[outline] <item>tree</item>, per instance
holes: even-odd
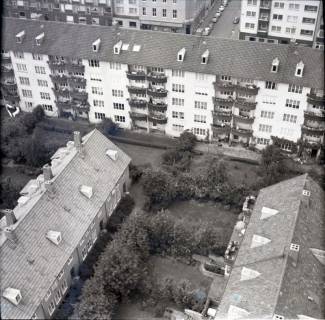
[[[27,133],[31,134],[33,131],[37,122],[35,115],[32,113],[25,113],[21,118],[21,123],[25,126]]]
[[[217,158],[213,158],[210,162],[206,173],[206,178],[208,182],[208,183],[213,190],[214,186],[222,184],[228,181],[227,173],[227,169],[224,161],[218,161],[218,159]]]
[[[43,120],[45,116],[45,114],[44,110],[41,105],[37,105],[32,112],[33,115],[36,121],[36,123],[37,123]]]
[[[105,118],[101,123],[99,126],[99,129],[103,134],[108,135],[115,135],[118,133],[119,127],[115,122],[113,122],[111,118]]]
[[[0,188],[0,208],[7,209],[13,209],[17,204],[17,199],[19,198],[19,194],[20,188],[19,188],[12,183],[10,178],[7,178],[5,181],[1,181]]]
[[[193,150],[196,143],[196,136],[192,133],[188,131],[184,131],[180,136],[178,140],[177,147],[178,150],[183,151],[187,151],[191,152]]]

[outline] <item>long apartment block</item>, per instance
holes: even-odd
[[[116,27],[97,27],[4,18],[4,51],[2,55],[2,97],[6,103],[18,105],[24,111],[31,111],[36,105],[42,105],[48,116],[87,119],[93,124],[109,117],[123,128],[145,130],[149,132],[158,132],[177,137],[185,130],[190,130],[200,139],[205,139],[250,145],[262,149],[276,138],[280,139],[283,150],[291,150],[300,138],[304,139],[313,156],[317,156],[324,141],[325,125],[325,107],[323,69],[324,71],[323,51],[295,45],[280,45],[194,36],[173,33],[123,30]]]
[[[288,0],[284,1],[266,0],[241,0],[240,39],[245,40],[263,42],[287,44],[291,41],[296,42],[324,50],[324,33],[323,10],[323,3],[319,0],[306,0],[294,1]]]

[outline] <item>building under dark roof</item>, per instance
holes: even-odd
[[[324,202],[325,198],[323,190],[306,174],[276,184],[261,190],[258,197],[251,217],[219,307],[216,319],[325,319],[325,297],[324,290],[325,264],[324,219],[325,207]]]

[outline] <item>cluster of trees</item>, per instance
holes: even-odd
[[[106,118],[99,124],[98,128],[103,134],[107,136],[112,135],[116,135],[118,132],[119,128],[118,124],[117,124],[110,118]]]
[[[23,163],[34,167],[38,167],[49,161],[51,154],[55,151],[58,146],[54,145],[47,145],[44,143],[41,131],[36,127],[38,122],[42,121],[44,117],[44,111],[41,106],[37,106],[32,113],[22,113],[14,118],[6,118],[2,121],[1,132],[1,154],[5,157],[12,159],[17,163]]]
[[[113,312],[120,301],[138,291],[142,292],[142,288],[148,278],[147,261],[152,254],[170,255],[191,260],[192,254],[205,254],[222,250],[220,246],[220,238],[212,225],[190,225],[181,223],[165,213],[154,215],[143,213],[136,213],[126,219],[112,241],[106,247],[98,260],[93,277],[86,281],[83,290],[79,310],[81,319],[96,319],[106,317]],[[184,306],[184,300],[176,298],[177,295],[173,295],[172,301],[178,303],[182,302],[180,306]],[[193,294],[193,290],[188,289],[186,296]],[[172,283],[175,288],[179,288],[179,284]],[[186,306],[190,302],[195,300],[186,300]]]

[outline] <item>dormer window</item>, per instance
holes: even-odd
[[[272,65],[271,72],[276,73],[278,72],[279,64],[279,59],[277,58],[275,58],[272,63]]]
[[[57,245],[59,245],[59,243],[60,243],[62,239],[61,232],[50,230],[49,230],[46,235],[46,238],[50,240],[52,242]]]
[[[20,290],[12,288],[6,288],[3,293],[3,297],[10,301],[12,303],[17,306],[20,302],[22,299],[21,293]]]
[[[22,43],[25,36],[25,32],[24,30],[20,32],[16,35],[16,42],[18,43]]]
[[[304,64],[301,60],[297,65],[296,68],[295,76],[300,77],[302,77],[303,74]]]
[[[201,59],[201,64],[207,64],[209,55],[209,50],[207,50],[202,54]]]
[[[183,48],[178,52],[177,57],[177,61],[181,62],[184,61],[186,50],[187,49]]]
[[[41,45],[44,39],[45,34],[43,33],[45,32],[42,33],[35,38],[36,45],[39,46]]]
[[[100,47],[101,40],[99,37],[94,43],[93,41],[92,48],[94,52],[98,52]]]
[[[290,248],[291,249],[289,250],[296,251],[298,252],[300,248],[301,247],[297,244],[291,243]]]
[[[114,54],[120,54],[121,49],[123,44],[122,41],[119,41],[118,43],[114,45]]]

